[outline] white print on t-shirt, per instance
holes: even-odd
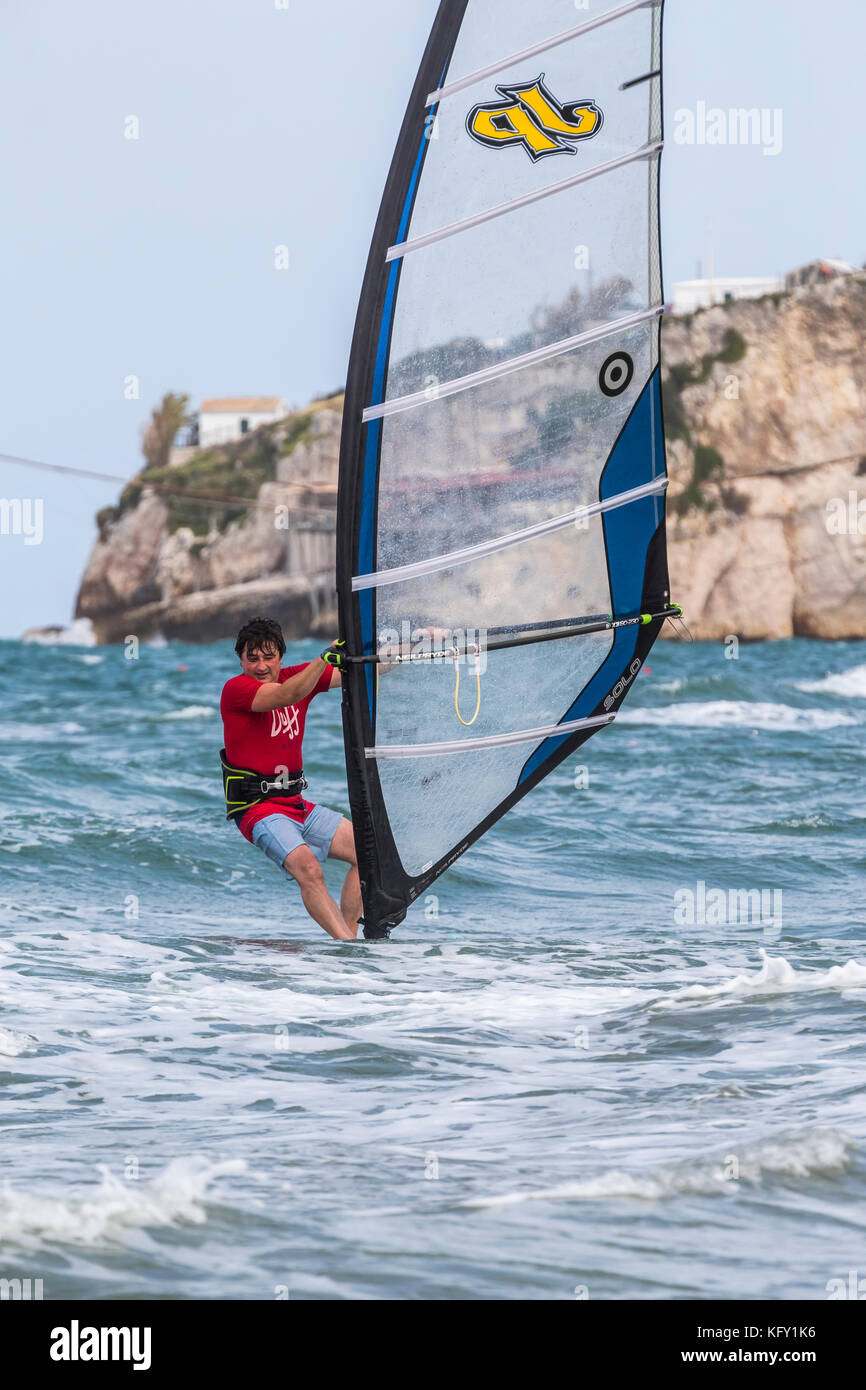
[[[272,711],[272,719],[271,738],[283,733],[288,733],[290,740],[299,734],[299,718],[297,706],[292,706],[287,708],[277,708]]]

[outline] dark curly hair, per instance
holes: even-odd
[[[280,625],[277,621],[268,618],[256,617],[248,620],[240,630],[235,645],[235,652],[242,658],[248,648],[274,647],[282,658],[286,650],[286,645]]]

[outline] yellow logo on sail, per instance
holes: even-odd
[[[477,105],[469,112],[466,123],[469,134],[477,141],[494,148],[514,144],[520,145],[534,162],[549,155],[576,153],[575,142],[594,136],[602,126],[603,114],[595,102],[588,100],[560,103],[546,87],[541,73],[531,84],[497,85],[496,90],[505,100],[501,102]]]

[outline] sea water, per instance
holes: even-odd
[[[28,1280],[47,1298],[344,1299],[823,1299],[866,1287],[866,1073],[866,819],[863,742],[866,725],[866,644],[656,645],[620,716],[529,795],[423,897],[388,942],[335,944],[305,917],[296,889],[222,817],[219,689],[237,667],[231,644],[143,646],[134,661],[121,649],[0,645],[0,1278]],[[310,708],[304,752],[310,798],[347,810],[339,695],[324,695]],[[291,648],[292,662],[316,654],[309,643]]]

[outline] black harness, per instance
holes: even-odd
[[[228,763],[224,747],[220,752],[226,811],[226,818],[230,819],[268,799],[297,797],[308,785],[302,770],[297,773],[280,772],[264,773],[236,767]]]

